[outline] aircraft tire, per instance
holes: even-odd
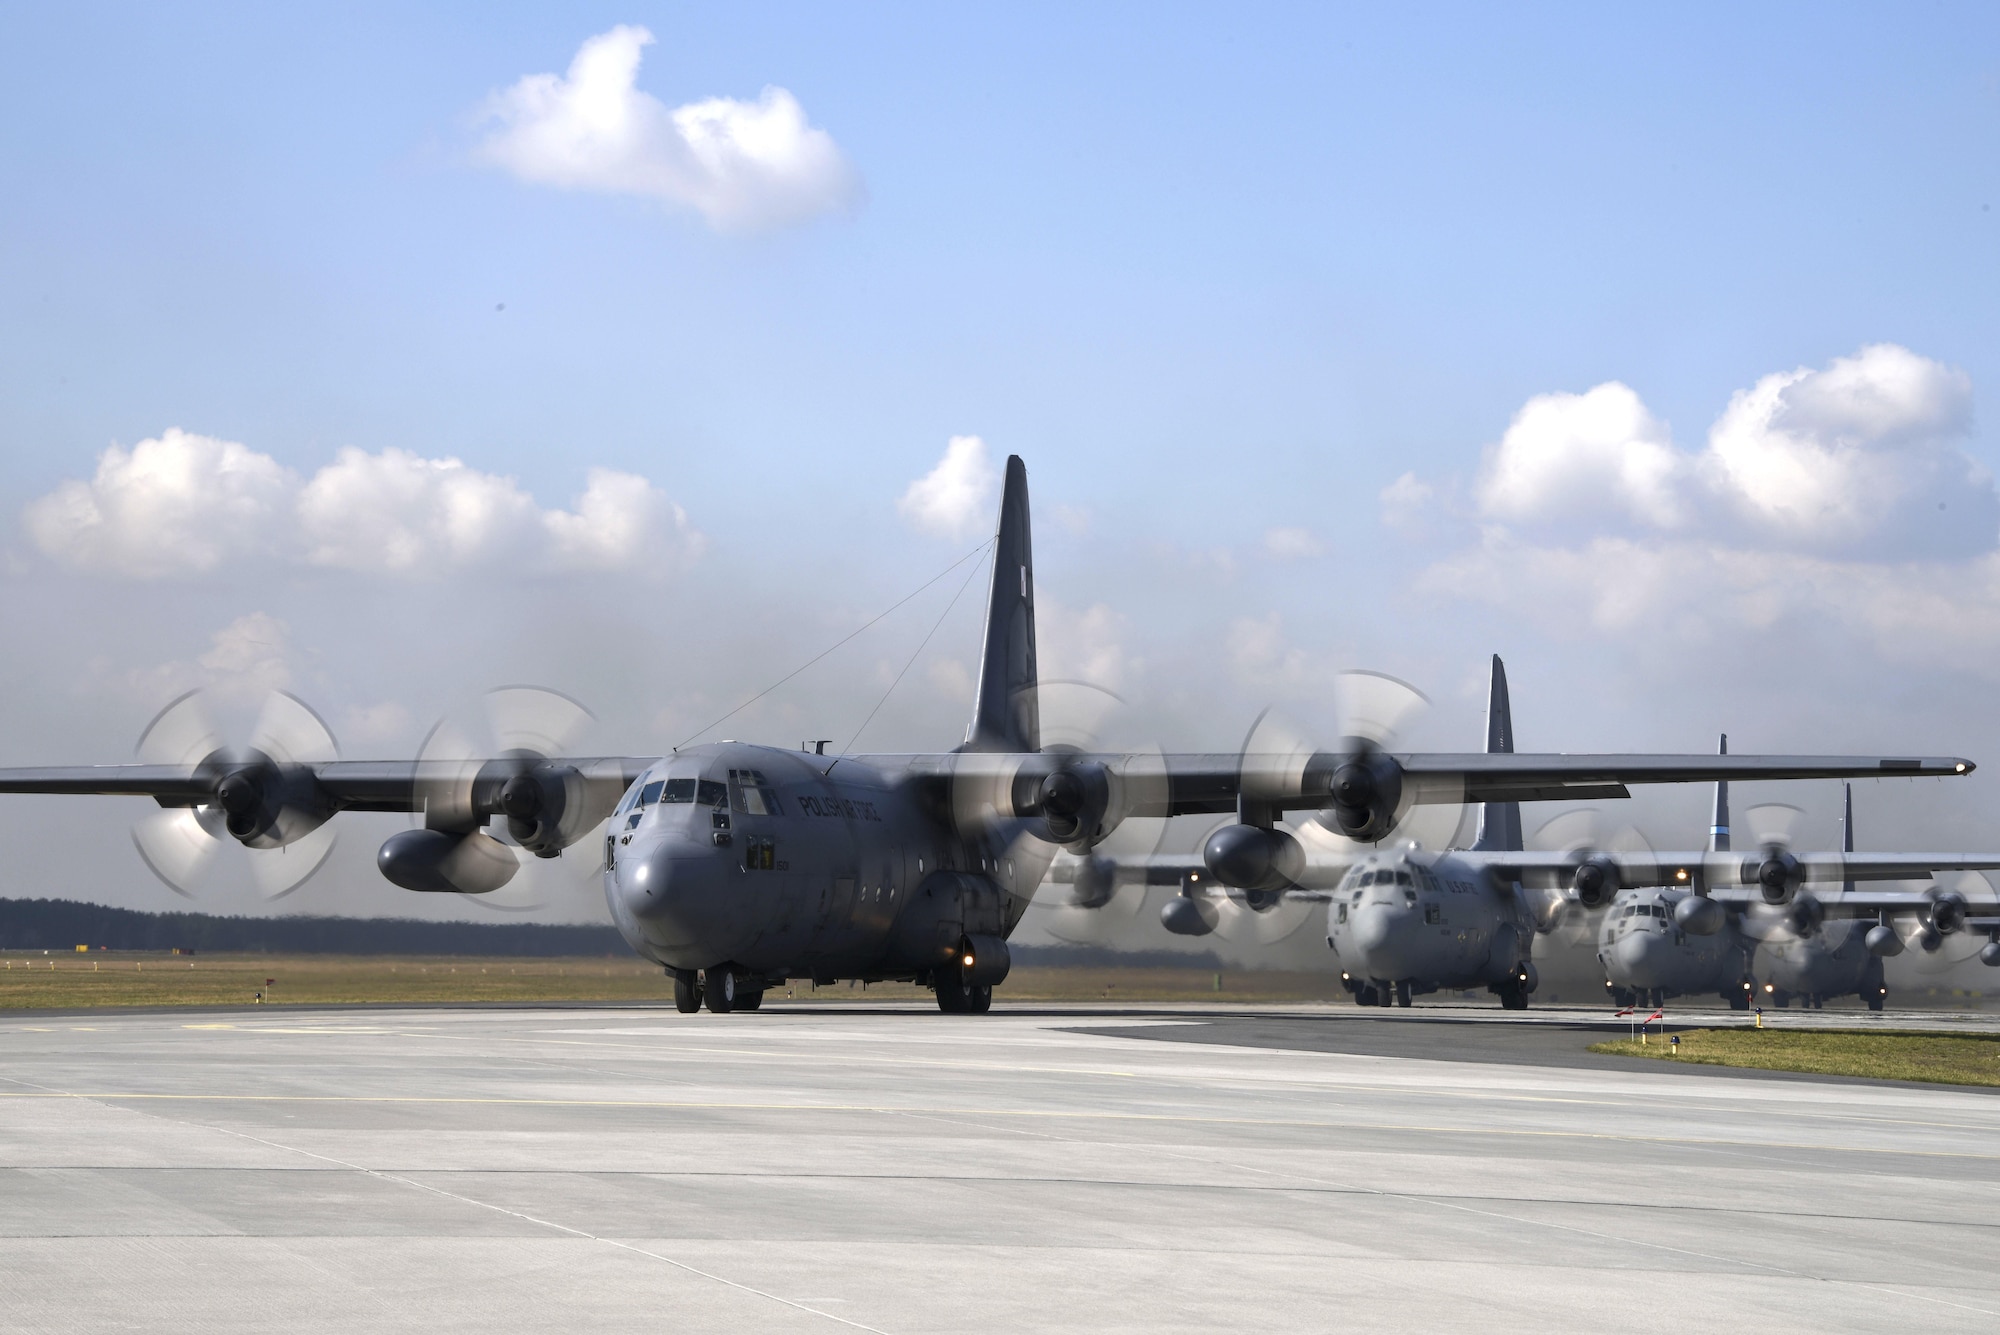
[[[740,992],[737,997],[734,1009],[741,1011],[755,1011],[760,1009],[764,996],[764,990],[760,988],[755,990]]]
[[[735,1009],[739,994],[735,973],[726,969],[713,969],[708,971],[703,984],[704,999],[711,1013],[718,1014],[728,1013]]]
[[[677,1011],[684,1014],[699,1012],[703,1003],[703,992],[698,976],[690,970],[676,972],[674,983],[674,998]]]
[[[966,985],[961,974],[956,969],[940,970],[934,979],[934,991],[939,1011],[949,1014],[961,1014],[970,1012],[970,990]]]
[[[1528,994],[1518,981],[1511,980],[1500,986],[1497,990],[1503,1009],[1510,1010],[1528,1010]]]
[[[1353,995],[1356,1005],[1366,1007],[1374,1007],[1377,1003],[1377,996],[1374,988],[1367,986],[1355,986],[1353,990]]]
[[[1411,984],[1407,980],[1397,982],[1394,989],[1396,1006],[1406,1008],[1412,1006]]]
[[[1884,1008],[1885,996],[1878,990],[1866,997],[1866,1004],[1868,1009],[1873,1012],[1881,1012]]]
[[[967,1013],[982,1014],[990,1012],[992,1002],[993,990],[991,985],[979,985],[966,988],[966,1008]]]
[[[1376,985],[1377,1005],[1383,1008],[1394,1006],[1394,985],[1385,981]]]

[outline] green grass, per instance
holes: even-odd
[[[1591,1045],[1590,1052],[1689,1063],[1909,1081],[2000,1087],[2000,1036],[1972,1036],[1931,1032],[1860,1032],[1832,1030],[1729,1028],[1681,1032],[1678,1056],[1666,1037],[1656,1035],[1643,1044],[1630,1038]]]
[[[190,957],[120,952],[0,952],[0,1011],[61,1008],[250,1005],[261,990],[268,1004],[668,1002],[672,986],[659,968],[634,958],[531,958],[219,954]],[[1288,1002],[1345,998],[1336,976],[1321,973],[1227,972],[1166,968],[1018,968],[998,991],[1001,1002],[1156,1001]],[[903,984],[815,988],[802,983],[770,993],[766,1003],[931,1001],[930,991]]]

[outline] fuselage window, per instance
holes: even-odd
[[[1395,875],[1396,883],[1400,885],[1408,886],[1413,884],[1413,879],[1409,871],[1398,871]]]
[[[1442,910],[1440,905],[1434,904],[1427,904],[1424,911],[1424,922],[1429,925],[1436,925],[1442,921]]]

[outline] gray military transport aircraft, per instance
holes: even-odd
[[[1977,955],[1986,966],[2000,967],[2000,908],[1991,886],[1975,882],[1976,894],[1935,884],[1921,890],[1858,889],[1858,879],[1931,880],[1944,873],[2000,869],[2000,854],[1856,854],[1851,785],[1844,785],[1841,855],[1805,855],[1830,867],[1822,881],[1841,880],[1837,890],[1823,894],[1801,887],[1789,901],[1767,902],[1765,897],[1716,890],[1709,896],[1723,910],[1682,906],[1697,896],[1690,886],[1662,885],[1621,890],[1608,906],[1598,932],[1598,952],[1612,997],[1620,1004],[1661,1004],[1674,996],[1716,993],[1738,1011],[1761,1001],[1784,1007],[1795,999],[1813,1009],[1836,997],[1856,995],[1872,1010],[1881,1011],[1888,994],[1882,961],[1913,947],[1918,968],[1937,972]],[[1731,823],[1727,782],[1717,782],[1707,864],[1731,858]],[[1789,845],[1785,819],[1766,819],[1759,846],[1782,853]],[[1749,813],[1756,821],[1768,808]]]
[[[1290,754],[1121,754],[1041,745],[1028,484],[1021,460],[1006,463],[973,718],[963,745],[936,754],[833,756],[733,742],[692,746],[665,757],[569,757],[553,746],[518,744],[455,760],[348,761],[325,757],[331,742],[193,751],[165,764],[0,770],[0,792],[140,795],[166,808],[190,848],[232,839],[263,857],[305,841],[342,810],[418,813],[423,825],[389,837],[376,859],[386,879],[411,891],[479,895],[501,888],[520,868],[517,850],[548,859],[585,840],[604,851],[603,885],[614,923],[637,952],[670,972],[681,1009],[754,1010],[768,985],[790,979],[908,980],[933,989],[941,1011],[985,1011],[1009,967],[1008,939],[1059,850],[1086,854],[1128,818],[1230,813],[1235,818],[1209,839],[1209,865],[1249,892],[1284,889],[1302,864],[1300,843],[1279,824],[1291,811],[1316,813],[1305,825],[1365,843],[1386,842],[1415,803],[1482,801],[1503,812],[1520,800],[1622,797],[1633,783],[1967,774],[1974,766],[1960,757],[1400,754],[1361,734],[1323,750]],[[1387,850],[1358,861],[1339,904],[1346,915],[1385,898],[1415,900],[1446,916],[1424,928],[1468,935],[1454,916],[1508,879],[1520,854],[1482,850],[1441,866],[1435,856]],[[1519,937],[1488,932],[1467,953],[1514,963]],[[1612,879],[1627,872],[1592,863],[1549,870]],[[509,842],[486,832],[497,820]]]
[[[1672,853],[1611,848],[1589,838],[1549,852],[1524,850],[1519,800],[1486,800],[1480,807],[1476,837],[1468,848],[1432,850],[1406,840],[1370,844],[1331,834],[1323,821],[1311,817],[1290,827],[1291,852],[1284,862],[1245,857],[1242,825],[1224,825],[1208,838],[1200,857],[1063,858],[1053,870],[1053,879],[1111,884],[1127,879],[1181,887],[1160,913],[1169,932],[1201,937],[1223,925],[1227,913],[1277,914],[1304,901],[1326,903],[1325,937],[1349,990],[1362,1005],[1410,1005],[1413,994],[1481,987],[1498,995],[1504,1008],[1525,1009],[1538,981],[1530,950],[1537,931],[1552,931],[1572,915],[1610,906],[1628,887],[1667,886],[1667,891],[1635,893],[1606,924],[1616,951],[1634,955],[1659,936],[1650,906],[1657,894],[1669,898],[1679,959],[1691,968],[1716,953],[1703,941],[1736,920],[1776,941],[1784,924],[1819,923],[1828,910],[1807,883],[1920,878],[1942,871],[2000,867],[2000,857],[1945,854],[1794,854],[1782,842],[1767,839],[1751,856],[1730,854],[1725,829],[1720,852]],[[1927,895],[1888,893],[1853,897],[1854,912],[1907,915],[1928,947],[1968,926],[1964,896],[1934,891]],[[1492,659],[1486,754],[1496,759],[1513,756],[1514,734],[1504,663]],[[1899,943],[1901,938],[1885,926],[1871,937]]]

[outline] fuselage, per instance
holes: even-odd
[[[607,825],[604,885],[613,923],[638,953],[673,970],[707,970],[726,965],[769,979],[919,977],[951,955],[966,935],[1007,936],[1018,923],[1055,850],[994,822],[979,823],[980,837],[966,838],[952,817],[948,757],[829,757],[738,742],[691,747],[654,763],[628,790]]]
[[[1860,992],[1873,980],[1879,987],[1881,962],[1866,949],[1865,936],[1869,921],[1829,920],[1803,936],[1784,930],[1781,917],[1775,913],[1760,914],[1753,909],[1746,924],[1746,934],[1753,939],[1752,971],[1761,987],[1788,994],[1809,997],[1843,996]]]
[[[1622,890],[1607,910],[1599,929],[1597,955],[1614,988],[1667,995],[1723,994],[1741,986],[1746,971],[1745,944],[1733,922],[1726,922],[1718,931],[1705,936],[1687,932],[1675,923],[1674,907],[1688,892],[1668,889]]]
[[[1366,857],[1347,872],[1328,904],[1327,941],[1350,980],[1407,985],[1417,991],[1498,984],[1527,961],[1536,925],[1524,897],[1511,885],[1494,885],[1484,871],[1444,853],[1407,848]]]

